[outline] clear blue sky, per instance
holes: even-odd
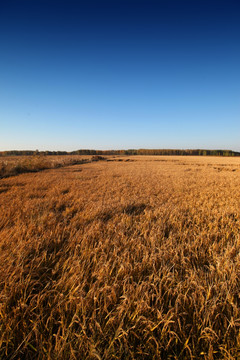
[[[240,3],[236,0],[158,0],[97,0],[80,1],[66,0],[5,0],[0,3],[0,150],[23,149],[56,150],[75,150],[84,148],[99,149],[155,148],[199,148],[240,150]]]

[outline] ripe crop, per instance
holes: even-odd
[[[133,156],[129,158],[109,157],[107,161],[98,161],[62,167],[0,179],[0,359],[207,359],[236,359],[240,357],[240,215],[240,158],[155,156]]]

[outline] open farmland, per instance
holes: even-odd
[[[11,176],[0,180],[0,359],[6,359],[225,359],[236,359],[240,357],[240,158],[152,156],[133,156],[131,157],[108,157],[108,161],[100,161]]]

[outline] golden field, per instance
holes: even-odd
[[[100,161],[74,165],[70,161],[62,167],[0,179],[0,359],[97,359],[240,359],[240,158],[161,156],[134,156],[129,157],[108,157],[108,161]]]

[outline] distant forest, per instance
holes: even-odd
[[[240,156],[240,152],[236,152],[231,150],[215,150],[193,149],[182,150],[178,149],[144,149],[112,150],[95,150],[81,149],[83,150],[78,150],[70,152],[62,151],[50,151],[26,150],[18,151],[20,150],[2,151],[0,152],[0,156],[23,156],[44,155],[42,156],[49,155],[122,155],[120,156],[127,155],[172,155],[195,156]]]

